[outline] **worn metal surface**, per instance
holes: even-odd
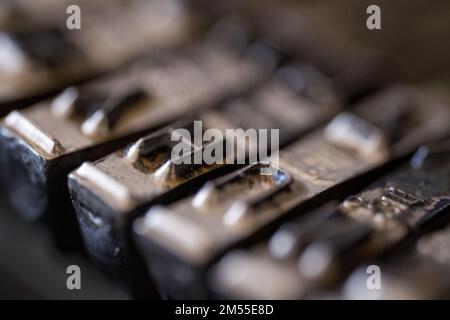
[[[352,267],[372,257],[378,257],[391,248],[431,223],[448,220],[450,205],[449,183],[447,179],[438,183],[439,177],[449,176],[449,160],[448,144],[434,146],[440,151],[430,151],[424,156],[423,149],[412,158],[411,164],[406,164],[359,193],[349,197],[339,205],[332,203],[282,226],[268,239],[250,249],[230,252],[212,269],[210,284],[215,292],[225,297],[252,299],[256,298],[287,299],[301,298],[306,295],[318,297],[317,291],[323,290],[342,278]],[[383,291],[372,292],[364,285],[367,275],[364,268],[356,269],[342,293],[349,299],[392,298],[423,298],[442,295],[448,281],[443,283],[433,278],[432,273],[443,269],[446,263],[446,250],[435,250],[438,245],[446,234],[446,230],[433,234],[424,236],[413,251],[402,250],[397,253],[397,262],[392,258],[373,263],[383,268]],[[409,270],[401,275],[402,267]],[[241,278],[239,282],[233,281],[236,277]],[[416,281],[427,281],[431,281],[419,284]],[[447,151],[441,149],[445,146]],[[395,269],[398,274],[394,276]]]
[[[85,163],[82,167],[72,173],[69,179],[72,198],[78,210],[78,217],[82,225],[82,233],[87,245],[88,251],[108,269],[126,269],[131,251],[135,255],[135,248],[130,248],[131,224],[135,218],[142,214],[154,204],[178,200],[195,192],[205,181],[230,171],[234,167],[218,163],[214,165],[175,165],[171,159],[172,148],[176,144],[170,141],[170,134],[178,126],[174,126],[152,134],[139,140],[133,145],[112,154],[92,164]],[[259,87],[247,95],[226,102],[217,108],[202,111],[192,117],[195,121],[202,121],[203,129],[213,128],[221,131],[226,141],[225,130],[233,128],[282,128],[280,134],[280,143],[283,145],[311,129],[337,112],[340,107],[340,98],[327,79],[311,67],[286,65],[278,70],[274,79]],[[282,77],[287,72],[298,72],[298,76],[304,79],[304,87],[296,89],[291,87],[292,83]],[[248,145],[237,145],[238,149],[248,149],[249,154],[256,152]],[[303,123],[285,115],[288,114],[304,118]],[[197,154],[203,152],[206,145],[195,146]],[[213,141],[221,147],[225,150],[224,141]],[[257,114],[256,118],[249,114]],[[323,96],[316,93],[323,92]]]
[[[345,112],[338,115],[325,127],[318,129],[280,152],[280,170],[291,177],[287,187],[284,191],[269,196],[255,212],[245,205],[245,193],[239,192],[235,195],[231,195],[229,205],[222,206],[217,204],[217,213],[214,206],[205,213],[201,206],[197,208],[195,199],[202,196],[202,190],[196,195],[169,206],[150,210],[145,218],[140,219],[136,224],[138,237],[142,243],[143,254],[148,256],[148,262],[157,279],[161,279],[161,286],[165,286],[170,293],[185,297],[207,294],[207,289],[202,290],[205,280],[204,269],[228,248],[253,236],[262,229],[282,218],[295,209],[311,203],[319,204],[323,193],[342,189],[343,185],[397,157],[407,154],[415,149],[408,136],[420,137],[424,143],[430,139],[449,136],[448,120],[450,115],[445,105],[438,102],[434,106],[439,112],[440,117],[435,117],[435,113],[427,113],[431,106],[426,99],[422,100],[422,94],[410,88],[398,88],[383,93],[354,108],[352,113]],[[195,232],[198,238],[208,239],[208,245],[197,243],[201,254],[186,247],[190,244],[188,235]],[[155,215],[174,217],[167,220],[165,227],[150,223]],[[168,280],[166,274],[176,272],[187,275],[183,278]],[[180,291],[176,285],[182,280],[185,288],[195,286],[197,291]],[[417,114],[422,114],[418,123],[415,119]],[[178,230],[192,230],[191,233]],[[374,110],[374,100],[378,108]],[[446,120],[442,119],[447,113]]]

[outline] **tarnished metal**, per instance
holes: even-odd
[[[348,198],[339,206],[332,203],[304,216],[283,225],[267,240],[244,251],[231,251],[212,270],[210,283],[217,294],[228,297],[252,299],[256,298],[285,299],[305,297],[320,297],[317,292],[340,279],[355,265],[381,255],[407,237],[412,236],[428,224],[449,219],[450,197],[448,181],[436,183],[440,177],[449,175],[449,152],[439,151],[428,155],[419,168],[406,164],[359,193]],[[376,265],[382,268],[382,290],[372,290],[365,285],[368,275],[364,266],[355,270],[342,288],[342,297],[353,299],[425,298],[441,295],[449,289],[449,282],[445,276],[441,283],[431,273],[443,269],[448,262],[447,251],[442,245],[445,241],[447,230],[442,230],[422,237],[413,249],[397,251],[396,256],[384,260],[369,262],[362,266]],[[239,282],[232,282],[237,273],[242,275]],[[433,147],[440,150],[444,143]]]
[[[164,228],[158,230],[147,227],[146,218],[140,219],[135,227],[145,255],[156,279],[163,279],[160,285],[166,287],[168,292],[185,297],[201,296],[207,293],[204,282],[204,269],[228,248],[254,236],[263,228],[269,226],[293,211],[312,204],[317,205],[325,199],[324,192],[337,191],[349,181],[386,163],[391,159],[405,155],[414,150],[411,135],[418,143],[449,135],[448,122],[450,115],[445,105],[441,102],[430,104],[424,93],[408,88],[396,88],[379,95],[354,108],[351,112],[340,113],[326,126],[313,132],[280,152],[280,171],[291,177],[289,187],[273,196],[268,197],[258,209],[256,214],[245,214],[246,210],[240,198],[243,192],[230,196],[229,205],[224,208],[218,207],[219,213],[215,214],[215,208],[210,208],[206,213],[193,205],[196,196],[185,199],[166,207],[151,209],[147,214],[149,220],[154,214],[175,216],[170,221],[180,220],[175,224],[193,225],[198,230],[203,230],[203,237],[208,239],[209,245],[201,255],[189,256],[187,250],[183,250],[183,240],[182,233],[178,234],[178,250],[174,250],[173,243],[169,240],[177,228],[169,228],[171,222]],[[175,284],[167,279],[167,273],[176,272],[167,266],[185,270],[184,287],[196,286],[197,292],[174,290]],[[430,107],[436,111],[429,113]]]
[[[222,140],[208,143],[218,145],[224,155],[223,162],[205,163],[201,154],[209,144],[195,145],[196,136],[191,140],[194,144],[192,148],[193,158],[197,152],[202,163],[175,164],[171,156],[176,141],[171,141],[171,136],[178,126],[188,128],[191,134],[204,134],[196,131],[193,124],[179,123],[161,131],[140,139],[133,144],[92,164],[86,164],[72,173],[69,180],[70,188],[89,252],[107,268],[128,269],[126,262],[135,249],[130,248],[128,242],[123,240],[131,236],[131,223],[154,204],[171,202],[189,195],[198,190],[207,179],[213,178],[237,168],[237,154],[249,155],[258,151],[245,143],[236,145],[232,155],[228,154],[226,144],[230,138],[225,134],[227,129],[240,128],[244,130],[255,128],[277,129],[281,126],[280,139],[281,146],[310,130],[315,126],[330,117],[340,108],[340,100],[332,85],[315,70],[309,67],[289,65],[278,70],[276,74],[289,67],[292,72],[298,72],[305,80],[303,89],[293,90],[287,80],[277,76],[248,94],[225,102],[216,108],[201,111],[191,117],[193,121],[201,121],[203,130],[214,129],[222,133]],[[285,178],[283,185],[288,188],[290,181],[279,173],[275,176],[262,179],[263,185],[274,183],[274,187]],[[246,204],[249,210],[255,210],[265,203],[264,194],[260,200],[254,199]],[[258,165],[258,169],[253,169],[245,185],[259,182],[259,177],[253,175],[264,167]],[[297,122],[284,115],[288,113],[306,117],[304,122]],[[105,221],[100,229],[91,227],[94,220]],[[118,252],[120,259],[106,259],[113,252]],[[323,92],[322,96],[307,96],[315,90]],[[225,165],[228,156],[233,158],[234,165]],[[243,138],[246,131],[238,132],[237,138]],[[213,195],[209,195],[204,199],[207,203]],[[86,175],[86,166],[92,169]],[[101,253],[98,249],[99,245],[104,249]],[[234,219],[230,213],[230,223]],[[276,106],[277,114],[272,112]],[[217,195],[223,191],[212,192]],[[207,193],[203,188],[201,194]],[[226,190],[227,182],[223,182]]]
[[[20,213],[28,218],[49,220],[52,224],[62,212],[70,212],[70,203],[67,187],[67,174],[83,162],[98,159],[125,145],[138,137],[150,132],[195,110],[209,107],[254,85],[266,77],[276,63],[261,65],[259,55],[264,53],[270,58],[271,49],[261,44],[252,44],[243,52],[211,40],[206,40],[186,49],[184,53],[166,52],[155,58],[142,60],[123,70],[81,86],[68,88],[58,96],[25,109],[12,112],[3,120],[1,125],[3,180],[8,189],[8,194]],[[61,224],[55,222],[55,228],[59,229]]]

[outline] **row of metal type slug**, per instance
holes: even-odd
[[[409,291],[405,289],[414,285],[406,275],[396,276],[400,267],[384,260],[382,254],[413,234],[429,221],[445,216],[448,203],[448,144],[443,143],[420,148],[408,164],[404,162],[419,146],[449,137],[450,108],[438,89],[427,87],[392,86],[354,104],[346,103],[354,94],[307,62],[287,58],[285,53],[253,37],[254,41],[229,41],[244,38],[245,30],[235,19],[226,19],[213,26],[205,37],[180,49],[160,51],[107,75],[81,85],[68,86],[56,96],[8,114],[0,125],[1,171],[2,187],[19,213],[29,219],[43,221],[54,234],[56,243],[64,249],[84,248],[92,259],[110,276],[130,289],[134,297],[205,298],[214,297],[245,298],[363,297],[374,293],[359,287],[360,270],[350,272],[361,263],[373,260],[388,271],[393,279],[380,297],[398,297],[400,293],[427,297],[445,294],[445,282],[433,279],[433,273],[447,265],[433,249],[446,230],[438,232],[436,241],[431,233],[412,246],[411,260],[422,262],[413,265],[428,284]],[[170,138],[172,131],[180,127],[193,131],[193,120],[202,120],[204,129],[251,128],[280,128],[280,167],[269,175],[261,175],[260,171],[271,166],[262,162],[245,165],[173,164],[170,155],[175,143]],[[369,179],[376,180],[387,170],[394,172],[360,193]],[[321,207],[326,201],[355,194],[338,205],[334,203]],[[193,156],[204,149],[192,142]],[[248,155],[255,151],[239,145]],[[214,141],[224,147],[227,141]]]
[[[446,156],[440,159],[442,166],[435,164],[428,166],[431,157],[436,155],[435,149],[415,156],[412,169],[407,165],[360,194],[349,198],[340,207],[326,208],[324,213],[314,213],[303,217],[303,213],[325,201],[330,194],[349,193],[363,173],[375,168],[392,159],[408,153],[411,147],[408,137],[412,132],[435,135],[439,130],[437,126],[430,128],[417,108],[400,108],[423,119],[424,123],[418,126],[416,121],[388,144],[385,132],[379,129],[386,123],[399,127],[391,116],[378,123],[378,128],[351,113],[341,113],[325,127],[317,129],[302,139],[280,151],[280,169],[270,178],[259,174],[259,167],[265,164],[256,164],[208,182],[194,195],[164,206],[154,206],[132,226],[137,242],[157,283],[170,296],[176,298],[204,298],[214,296],[233,298],[265,298],[290,299],[303,297],[322,285],[330,285],[355,263],[379,254],[416,229],[448,212],[448,154],[448,144],[437,157]],[[287,217],[291,215],[302,215],[298,223],[290,222],[273,235],[268,243],[259,244],[249,250],[247,239],[263,237],[259,232],[273,222]],[[398,92],[391,91],[375,103],[386,104],[386,111],[399,109]],[[367,103],[354,110],[362,116],[372,103]],[[247,250],[236,250],[234,246],[244,243]],[[441,133],[448,132],[448,125],[441,123]],[[395,104],[386,103],[396,95]],[[367,145],[375,146],[370,150],[364,150]],[[445,178],[443,182],[437,182],[440,176]],[[298,226],[290,231],[291,224]]]
[[[449,146],[448,142],[420,148],[411,160],[356,194],[348,197],[340,203],[330,202],[313,211],[282,224],[276,231],[250,247],[231,250],[210,268],[207,278],[215,293],[219,297],[255,299],[296,299],[303,298],[318,299],[416,299],[449,298],[449,283],[444,271],[449,267],[448,250],[449,230],[447,226],[450,202],[449,191]],[[149,240],[157,238],[145,221],[153,219],[150,213],[134,226],[144,247]],[[379,287],[375,288],[367,284],[372,271],[367,271],[369,267],[379,268]]]
[[[332,190],[348,193],[347,185],[363,174],[411,151],[410,135],[414,133],[423,140],[415,140],[417,144],[446,134],[445,106],[437,104],[436,114],[427,119],[420,112],[420,103],[405,104],[405,94],[418,94],[407,88],[397,88],[360,105],[352,112],[341,113],[325,126],[317,129],[280,151],[280,169],[268,177],[260,174],[260,169],[268,164],[254,164],[204,182],[224,172],[208,165],[188,169],[171,163],[167,136],[172,127],[162,129],[140,139],[133,144],[94,163],[85,163],[69,176],[69,185],[85,243],[90,256],[109,273],[132,286],[138,296],[147,294],[148,288],[140,288],[145,278],[144,256],[159,288],[171,298],[193,298],[210,297],[212,280],[214,292],[230,298],[301,298],[311,290],[333,281],[359,261],[375,257],[397,242],[448,210],[448,143],[420,148],[411,161],[359,194],[348,198],[339,206],[332,204],[282,225],[268,240],[245,251],[236,250],[235,246],[285,215],[296,215],[325,201],[321,195]],[[374,103],[404,113],[401,117],[395,112],[381,121],[372,115]],[[402,135],[391,133],[395,139],[387,140],[389,129],[403,127]],[[412,127],[406,128],[392,119],[404,119],[407,114]],[[141,250],[139,254],[132,239],[132,223]],[[379,127],[373,125],[363,118],[364,111]],[[420,125],[410,117],[416,117],[424,123]],[[383,119],[387,113],[379,113]]]
[[[55,98],[46,99],[23,110],[15,110],[5,118],[4,135],[4,161],[3,179],[11,185],[6,190],[15,206],[27,217],[33,219],[39,218],[49,224],[54,224],[57,235],[61,233],[61,246],[76,244],[77,232],[68,232],[73,221],[60,215],[61,208],[70,209],[67,203],[66,174],[80,165],[82,161],[98,159],[138,137],[182,117],[185,113],[215,105],[220,105],[222,100],[241,94],[245,95],[249,89],[262,84],[283,60],[289,61],[288,55],[269,47],[243,19],[233,17],[220,21],[212,26],[205,36],[201,36],[181,48],[161,49],[164,45],[158,44],[159,52],[154,52],[94,81],[75,86],[68,86]],[[290,90],[301,90],[306,97],[313,97],[325,111],[310,111],[311,117],[302,116],[303,124],[298,124],[294,115],[303,112],[290,99],[289,94],[279,93],[279,85],[268,83],[267,90],[261,87],[259,92],[244,100],[279,99],[275,95],[284,94],[285,116],[266,106],[260,106],[268,115],[255,118],[253,113],[245,112],[252,104],[243,109],[238,103],[230,104],[224,109],[235,110],[227,113],[240,128],[249,124],[239,123],[248,117],[254,121],[249,127],[281,127],[286,133],[281,142],[286,142],[294,137],[296,131],[307,130],[332,113],[339,98],[334,97],[325,86],[330,86],[327,80],[307,64],[299,65],[294,61],[293,66],[288,64],[277,73]],[[28,93],[20,92],[9,86],[16,78],[20,89],[32,89],[32,85],[24,84],[30,73],[36,75],[34,68],[44,68],[45,74],[54,72],[56,67],[41,63],[43,59],[60,61],[57,48],[61,51],[68,52],[60,42],[73,34],[61,34],[62,39],[53,37],[47,42],[45,36],[21,25],[22,20],[15,21],[15,15],[29,17],[25,14],[11,14],[14,28],[4,33],[1,60],[6,65],[17,65],[17,56],[21,56],[26,63],[14,71],[2,69],[2,114],[12,107],[17,108],[23,105],[14,100],[28,100]],[[116,8],[116,14],[133,19],[133,12],[140,11],[142,2],[132,3]],[[303,76],[304,71],[314,84],[302,87],[303,79],[294,79]],[[360,93],[359,87],[344,94],[346,98],[356,96]],[[24,144],[10,134],[11,130],[29,142]],[[89,37],[89,33],[97,29],[89,27],[78,36]],[[100,14],[94,21],[101,20],[106,13],[93,10],[93,15]],[[154,5],[161,5],[159,16],[164,16],[165,6],[156,1]],[[226,128],[234,124],[211,123],[216,127]],[[115,56],[114,51],[109,51],[101,57],[107,61],[109,55]],[[71,76],[71,67],[64,66],[65,73]],[[16,32],[17,25],[23,27],[27,32]],[[48,75],[60,84],[65,84],[59,78]],[[106,28],[99,22],[105,32],[111,32],[114,28]],[[167,33],[172,34],[171,29],[160,31],[167,37]],[[38,78],[37,82],[42,84],[46,82],[44,78]],[[14,94],[22,95],[20,99],[10,98]],[[297,68],[304,70],[301,74],[292,70]],[[97,34],[98,39],[111,38]],[[125,24],[119,21],[115,29]],[[143,29],[156,27],[144,25]],[[120,43],[125,49],[128,43]],[[104,47],[101,43],[93,47]],[[148,43],[142,39],[139,43]],[[35,185],[40,188],[29,187]]]

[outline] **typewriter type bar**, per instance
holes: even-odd
[[[195,188],[195,184],[201,183],[227,169],[224,165],[194,164],[194,160],[200,155],[208,145],[203,146],[197,145],[188,136],[180,136],[183,147],[192,150],[182,158],[189,158],[189,164],[171,157],[177,142],[172,141],[172,135],[179,135],[176,130],[183,128],[193,133],[193,127],[188,124],[182,127],[181,123],[173,127],[168,127],[143,137],[129,146],[93,163],[86,162],[69,176],[69,187],[86,250],[99,267],[108,275],[129,290],[134,297],[149,298],[147,293],[155,291],[151,285],[132,243],[129,232],[133,218],[157,201],[164,202],[189,193],[191,188]],[[214,141],[222,147],[223,141]]]
[[[346,200],[341,209],[347,214],[376,228],[380,234],[377,244],[378,247],[385,247],[391,243],[406,238],[403,245],[353,271],[341,287],[339,297],[346,299],[354,299],[358,296],[363,299],[425,299],[448,298],[450,293],[450,282],[446,274],[449,264],[448,244],[449,244],[450,197],[448,176],[450,172],[450,142],[443,142],[419,148],[411,159],[408,167],[390,176],[357,195]],[[383,277],[381,290],[369,290],[360,283],[363,271],[371,264],[379,267]]]
[[[341,205],[341,211],[355,219],[371,226],[384,235],[380,240],[380,246],[386,242],[397,242],[407,234],[424,228],[450,207],[450,182],[442,177],[447,177],[450,171],[450,143],[443,142],[421,147],[412,157],[409,164],[355,195],[347,198]]]
[[[95,160],[125,145],[138,137],[179,118],[188,112],[215,104],[230,95],[234,95],[260,81],[272,71],[265,58],[266,65],[259,64],[258,55],[272,51],[263,45],[251,44],[245,54],[210,41],[206,41],[186,50],[185,54],[168,53],[158,58],[138,62],[124,71],[79,87],[70,87],[54,98],[20,111],[13,111],[3,120],[0,129],[2,156],[2,177],[12,202],[21,214],[31,219],[41,219],[53,225],[55,230],[62,229],[67,219],[63,212],[71,209],[67,188],[67,174],[85,161]],[[61,231],[64,238],[67,232]]]
[[[422,236],[405,250],[401,253],[397,252],[386,257],[368,262],[357,268],[352,272],[334,295],[341,299],[387,300],[400,299],[448,299],[450,295],[450,282],[447,275],[450,263],[449,256],[450,229],[447,225],[445,228],[436,230]],[[379,268],[381,275],[380,287],[375,290],[369,290],[366,284],[368,268],[374,268],[374,266]],[[447,208],[446,215],[450,212]],[[373,286],[378,284],[374,281]]]
[[[391,159],[412,152],[415,146],[413,142],[419,143],[448,135],[449,128],[442,116],[449,120],[449,113],[446,105],[428,98],[424,93],[408,88],[399,87],[388,91],[354,108],[353,113],[345,112],[338,115],[328,125],[309,134],[280,152],[280,171],[290,177],[288,185],[283,190],[268,194],[259,201],[257,210],[243,198],[254,189],[250,184],[246,192],[240,191],[229,196],[230,202],[221,200],[220,204],[229,204],[222,207],[214,202],[209,208],[209,195],[213,198],[217,191],[210,192],[211,184],[207,184],[195,195],[168,206],[151,209],[146,216],[136,222],[134,228],[141,246],[141,252],[146,258],[155,279],[160,280],[160,286],[172,297],[204,297],[208,292],[205,279],[205,269],[224,252],[239,243],[258,236],[258,230],[269,227],[295,210],[303,210],[320,204],[328,194],[341,192],[365,173],[381,166]],[[195,239],[203,239],[206,241],[192,243],[188,238],[193,238],[192,234],[197,234]],[[204,206],[199,204],[199,199],[203,199]],[[184,277],[174,277],[175,273]],[[255,189],[261,188],[256,184]],[[430,107],[435,110],[430,112]],[[194,248],[188,248],[191,244]]]
[[[337,298],[342,299],[385,300],[416,300],[439,299],[448,299],[450,296],[450,282],[447,275],[450,261],[448,259],[448,248],[450,232],[449,227],[432,233],[422,237],[408,253],[393,257],[394,261],[376,260],[366,263],[352,272],[342,285],[337,292],[333,293]],[[380,288],[369,290],[366,284],[368,275],[366,270],[375,270],[374,267],[379,269],[381,275]],[[379,284],[374,281],[373,286]]]
[[[280,129],[280,147],[289,143],[327,121],[343,108],[344,98],[331,80],[318,70],[309,64],[292,61],[281,65],[273,74],[273,78],[247,94],[233,99],[219,106],[220,112],[226,114],[227,126],[219,129],[233,128]],[[211,112],[205,117],[211,120],[218,117]]]
[[[144,53],[154,49],[172,47],[181,43],[190,37],[191,30],[186,9],[180,1],[174,0],[165,1],[159,0],[146,1],[132,0],[125,3],[121,1],[110,1],[107,5],[90,1],[83,1],[76,3],[82,11],[82,30],[68,30],[65,22],[67,7],[73,3],[69,1],[51,1],[41,7],[31,4],[11,5],[4,23],[0,24],[0,114],[3,115],[11,110],[25,105],[38,97],[42,98],[68,85],[82,81],[119,66]]]
[[[350,261],[358,256],[357,248],[370,238],[372,233],[371,228],[339,213],[336,204],[332,202],[302,217],[282,225],[269,239],[247,249],[235,249],[226,254],[216,265],[211,268],[209,280],[211,288],[216,296],[239,299],[297,299],[302,298],[315,286],[324,285],[336,278],[341,263]]]
[[[245,251],[235,250],[225,255],[213,269],[211,279],[213,290],[222,297],[252,299],[294,299],[306,297],[319,297],[317,290],[334,284],[355,266],[365,260],[380,256],[404,239],[431,222],[450,218],[450,204],[449,181],[438,183],[439,177],[448,176],[450,168],[448,143],[445,153],[442,148],[446,144],[438,144],[431,153],[428,147],[422,147],[412,159],[411,164],[406,164],[364,191],[345,200],[339,207],[329,204],[313,212],[282,225],[269,239]],[[398,298],[412,298],[417,291],[406,291],[403,283],[398,284],[384,272],[383,266],[383,291],[369,290],[366,285],[368,276],[366,269],[358,268],[349,279],[343,289],[348,298],[396,298],[392,294],[399,294]],[[404,265],[406,275],[431,276],[427,266],[422,263],[409,260],[412,265]],[[429,236],[417,244],[422,252],[433,252]],[[435,259],[442,253],[434,252]]]
[[[91,256],[111,274],[137,274],[130,266],[130,261],[134,261],[138,255],[131,240],[131,225],[135,218],[143,214],[154,204],[169,203],[193,193],[201,187],[205,181],[236,169],[243,164],[229,165],[218,163],[200,165],[188,164],[181,166],[175,165],[171,158],[174,142],[170,142],[171,134],[177,127],[172,126],[141,140],[92,164],[86,163],[69,176],[69,188],[77,213],[86,247]],[[279,69],[275,74],[288,68],[292,72],[296,71],[309,80],[304,83],[306,89],[320,88],[324,94],[316,102],[306,95],[309,90],[304,92],[291,90],[289,82],[277,76],[248,95],[228,101],[216,108],[202,111],[192,117],[193,121],[201,121],[204,129],[212,128],[225,133],[226,129],[240,128],[244,130],[254,127],[281,128],[280,141],[282,145],[292,139],[292,135],[300,135],[315,125],[332,116],[340,106],[338,96],[326,82],[318,81],[317,72],[305,66],[288,65]],[[237,150],[231,157],[238,157],[239,151],[248,156],[257,151],[248,145],[236,145]],[[306,121],[294,123],[291,119],[284,117],[287,113],[303,115]],[[228,137],[224,134],[224,141],[216,141],[226,157],[226,145]],[[271,112],[274,105],[281,115],[277,116]],[[199,154],[206,147],[197,146]],[[187,126],[192,131],[196,130],[194,125]]]

